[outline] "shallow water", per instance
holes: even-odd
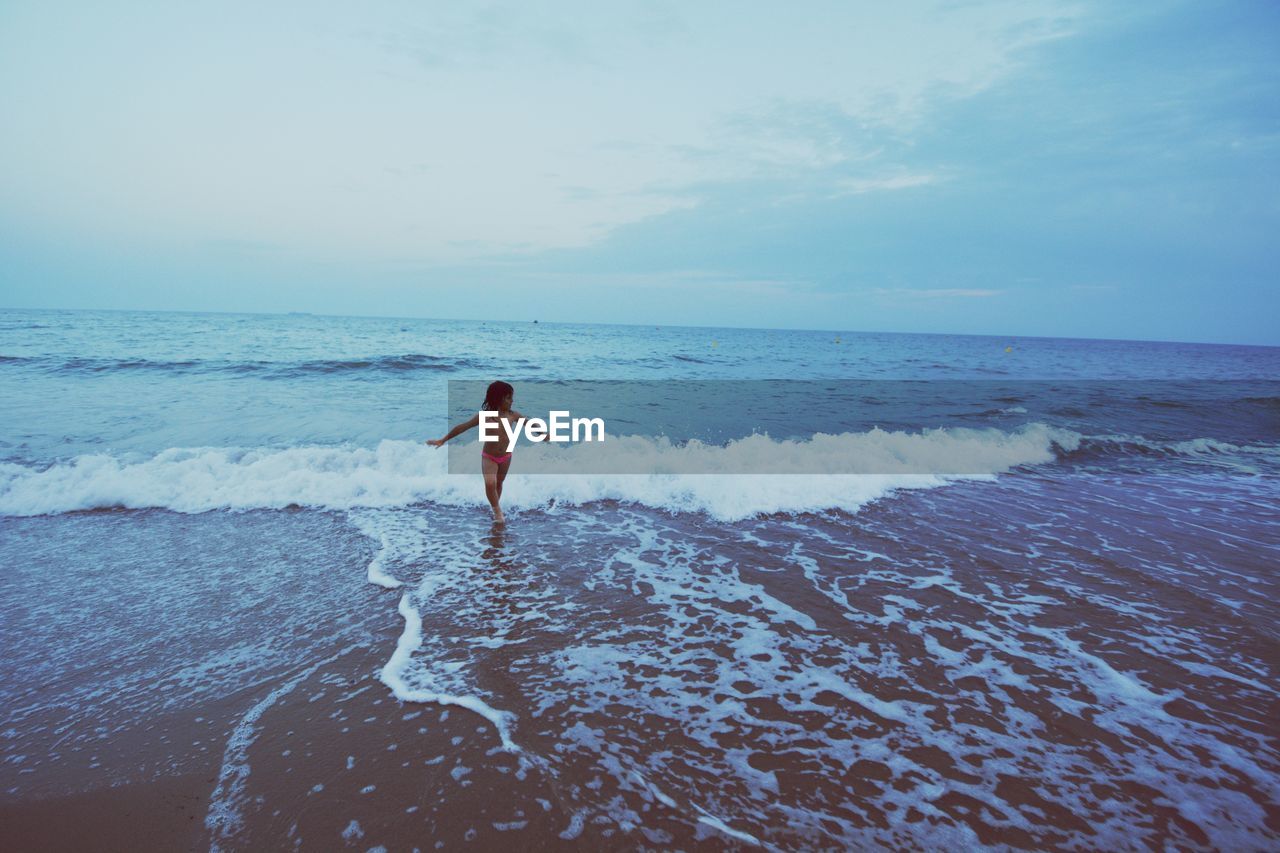
[[[219,765],[206,820],[210,841],[228,850],[305,838],[315,844],[477,836],[528,846],[768,846],[782,849],[999,845],[1134,849],[1175,845],[1253,850],[1280,842],[1278,583],[1280,436],[1272,387],[1280,351],[1262,348],[918,336],[627,328],[296,317],[3,312],[0,374],[5,462],[0,467],[4,731],[0,784],[10,802]],[[446,474],[444,456],[415,442],[443,431],[447,378],[485,378],[495,371],[542,379],[940,378],[1061,379],[1066,395],[1086,380],[1212,383],[1231,392],[1231,406],[1157,395],[1146,404],[1053,411],[1025,398],[943,428],[942,436],[988,464],[979,477],[778,475],[519,475],[508,479],[509,525],[488,524],[477,477]],[[833,436],[851,455],[918,446],[907,427]],[[450,820],[467,797],[511,804],[481,827]],[[287,815],[347,784],[351,804]],[[203,735],[202,710],[220,702],[231,710]],[[363,724],[369,732],[352,748],[329,740]]]

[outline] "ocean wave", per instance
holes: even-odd
[[[1200,438],[1177,440],[1155,440],[1139,435],[1114,434],[1083,437],[1080,443],[1066,454],[1065,459],[1076,461],[1094,458],[1139,457],[1164,459],[1173,458],[1187,458],[1261,456],[1280,458],[1280,446],[1239,444],[1211,438]]]
[[[173,360],[133,358],[75,357],[29,357],[0,355],[0,365],[31,366],[50,373],[97,374],[144,371],[177,374],[219,374],[250,375],[273,379],[301,378],[312,375],[398,373],[419,371],[446,372],[490,369],[492,365],[475,359],[415,354],[362,358],[309,360],[294,362],[215,360]],[[523,363],[526,368],[537,367],[529,363]]]
[[[988,418],[1008,415],[1027,414],[1028,410],[1021,406],[1009,406],[998,408],[989,408],[976,412],[963,414],[958,417],[964,418]]]
[[[1015,430],[951,428],[916,433],[878,430],[784,441],[757,434],[719,446],[634,436],[610,438],[593,456],[583,452],[592,445],[520,447],[504,504],[516,510],[607,501],[638,504],[669,512],[702,512],[725,521],[763,514],[841,511],[853,513],[873,501],[903,489],[935,488],[960,479],[982,478],[1057,461],[1075,463],[1139,457],[1199,461],[1266,459],[1280,462],[1280,446],[1235,444],[1211,438],[1163,441],[1132,435],[1087,435],[1029,423]],[[487,505],[479,476],[448,473],[448,453],[415,442],[384,440],[376,448],[317,446],[282,448],[171,448],[148,459],[124,459],[108,454],[89,454],[44,467],[0,462],[0,515],[27,516],[93,510],[162,508],[180,512],[308,507],[331,510],[411,506],[431,502],[450,505]],[[953,473],[926,473],[950,465],[953,472],[961,461],[963,470]],[[618,470],[643,470],[651,473],[609,473]]]
[[[1268,408],[1280,408],[1280,397],[1272,396],[1247,396],[1240,399],[1236,402]]]
[[[471,359],[452,359],[421,354],[408,354],[397,356],[387,356],[363,359],[331,360],[317,360],[276,366],[276,372],[283,377],[297,376],[311,374],[328,374],[352,372],[403,372],[423,370],[449,372],[483,367],[484,365]]]
[[[181,373],[200,369],[209,363],[195,360],[167,361],[162,360],[73,357],[59,363],[53,360],[41,360],[40,366],[57,371],[88,373],[96,373],[143,370]]]
[[[857,510],[900,489],[933,488],[955,480],[954,476],[912,473],[936,458],[964,456],[973,476],[990,476],[1022,466],[1051,462],[1058,452],[1075,448],[1078,435],[1034,424],[1013,432],[962,429],[909,433],[874,430],[791,442],[755,435],[723,446],[677,446],[644,437],[609,439],[617,449],[614,464],[645,464],[657,474],[579,473],[571,452],[543,445],[519,448],[519,467],[548,471],[536,474],[511,473],[505,503],[515,510],[606,501],[640,504],[671,512],[703,512],[722,520],[736,520],[761,514]],[[300,506],[334,510],[418,505],[425,502],[485,506],[481,477],[446,473],[448,453],[413,442],[384,440],[376,447],[296,447],[281,449],[173,448],[138,462],[104,454],[85,455],[44,468],[0,463],[0,515],[29,516],[89,510],[163,508],[188,514],[220,509],[277,509]],[[847,459],[862,458],[868,474],[826,474],[834,454]],[[811,476],[753,473],[764,459],[785,458],[789,470]],[[680,474],[692,461],[716,460],[723,474]],[[885,466],[896,460],[900,474]]]

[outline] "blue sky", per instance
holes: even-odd
[[[260,311],[1159,339],[1280,344],[1280,285],[1280,5],[1262,2],[728,3],[562,3],[172,4],[0,2],[0,306]]]

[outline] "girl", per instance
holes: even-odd
[[[483,443],[481,454],[481,467],[485,485],[486,494],[492,508],[495,522],[501,524],[506,521],[499,505],[503,483],[510,467],[512,455],[512,441],[508,436],[507,430],[499,428],[497,439]],[[519,423],[524,417],[518,412],[510,408],[515,394],[511,384],[501,381],[495,381],[488,386],[482,410],[487,411],[496,411],[503,421]],[[452,428],[444,438],[426,441],[434,447],[439,447],[458,435],[477,426],[479,422],[479,414],[469,420]]]

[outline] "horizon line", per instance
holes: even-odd
[[[249,316],[310,316],[340,319],[408,320],[454,322],[553,325],[616,326],[630,328],[648,327],[650,323],[637,323],[527,319],[487,319],[464,317],[432,317],[413,315],[348,314],[309,311],[254,311],[118,308],[45,308],[0,306],[2,311],[91,312]],[[1272,344],[1142,338],[1081,337],[1060,335],[994,334],[963,332],[884,331],[851,329],[750,326],[721,326],[670,323],[652,325],[656,328],[781,332],[805,332],[844,335],[917,335],[924,336],[989,338],[1001,340],[1063,340],[1124,343],[1181,344],[1187,345],[1273,349],[1280,348],[1280,343]]]

